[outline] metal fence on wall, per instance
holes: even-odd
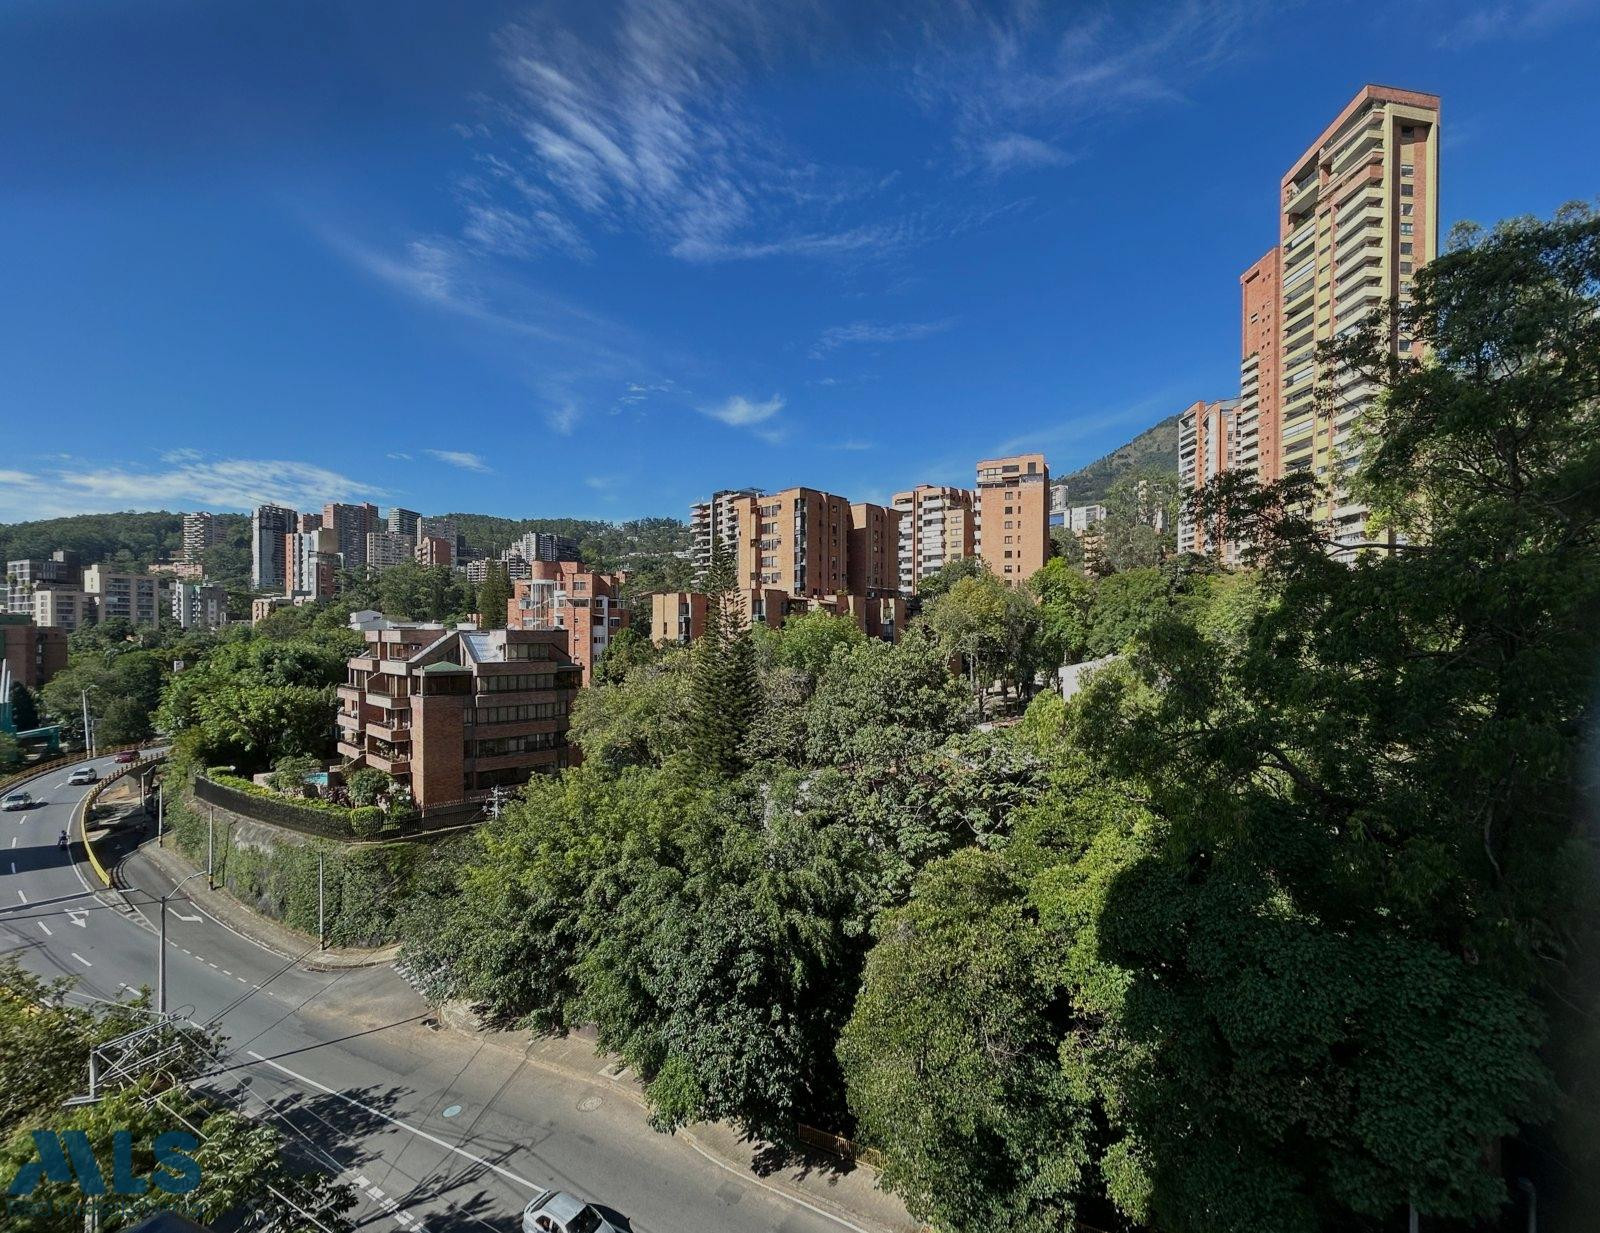
[[[409,838],[474,822],[484,815],[480,806],[464,805],[430,812],[423,816],[414,816],[388,825],[381,832],[368,836],[357,836],[347,817],[284,800],[276,800],[237,789],[197,775],[192,788],[196,799],[228,810],[241,816],[306,834],[345,841],[364,840],[382,841]]]

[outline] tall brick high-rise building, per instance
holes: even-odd
[[[935,572],[948,562],[975,554],[975,499],[972,490],[949,486],[919,485],[913,489],[895,494],[893,504],[899,515],[898,578],[901,591],[908,595],[915,593],[922,578]]]
[[[734,556],[739,532],[739,511],[745,499],[759,496],[759,489],[753,488],[720,490],[707,500],[695,503],[691,508],[690,524],[692,545],[692,557],[697,573],[702,574],[710,565],[715,546],[720,543]]]
[[[367,533],[379,531],[379,508],[371,503],[357,504],[326,503],[324,507],[321,528],[333,532],[345,569],[358,573],[364,572],[367,561]]]
[[[1369,84],[1362,88],[1284,174],[1279,187],[1278,244],[1241,274],[1241,393],[1231,417],[1232,448],[1227,462],[1267,484],[1299,471],[1311,471],[1328,489],[1312,512],[1326,524],[1337,545],[1349,551],[1371,541],[1366,508],[1350,494],[1347,478],[1361,460],[1357,425],[1376,397],[1376,388],[1349,372],[1325,368],[1317,359],[1317,345],[1344,336],[1391,304],[1408,304],[1415,273],[1437,254],[1440,99],[1434,95]],[[1187,427],[1180,441],[1180,469],[1196,488],[1210,478],[1206,467],[1184,462],[1203,440],[1204,427]],[[1414,342],[1391,327],[1388,343],[1398,354],[1410,352]],[[1196,545],[1194,528],[1186,528],[1190,544],[1231,554],[1232,544]],[[1221,403],[1198,403],[1186,415]]]
[[[1179,416],[1179,479],[1186,490],[1199,489],[1222,473],[1241,467],[1240,415],[1241,399],[1199,401],[1184,410]],[[1179,552],[1204,552],[1218,546],[1208,544],[1205,528],[1197,525],[1184,510],[1178,518],[1177,547]],[[1231,548],[1223,554],[1232,557]]]
[[[739,587],[776,589],[795,596],[831,595],[848,591],[848,557],[851,520],[850,503],[843,497],[804,487],[793,487],[769,494],[739,497],[730,503],[737,527],[736,575]]]
[[[873,597],[899,594],[899,526],[903,515],[896,509],[869,503],[855,503],[850,506],[850,530],[848,538],[847,590],[852,594]]]
[[[1354,428],[1375,397],[1376,388],[1344,372],[1323,370],[1314,357],[1317,344],[1343,335],[1391,302],[1408,303],[1415,271],[1437,254],[1438,205],[1439,97],[1370,84],[1356,95],[1287,171],[1280,184],[1280,280],[1277,308],[1279,363],[1279,469],[1282,474],[1308,469],[1330,485],[1330,495],[1320,509],[1338,543],[1351,546],[1367,540],[1367,510],[1351,496],[1343,481],[1360,457]],[[1389,344],[1401,352],[1410,351],[1413,342],[1391,330]]]
[[[1035,453],[981,461],[977,465],[976,501],[977,523],[977,550],[992,572],[1009,586],[1020,586],[1044,565],[1050,554],[1049,521],[1049,470],[1043,455]]]

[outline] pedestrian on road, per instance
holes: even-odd
[[[58,849],[66,849],[68,845],[68,833],[64,828],[60,833],[58,841]]]

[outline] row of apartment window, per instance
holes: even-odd
[[[566,733],[555,732],[528,734],[475,741],[470,744],[471,756],[477,758],[490,758],[558,748],[566,745]]]
[[[563,701],[504,706],[477,707],[474,711],[474,720],[479,725],[493,725],[559,717],[568,713],[568,705]]]
[[[482,678],[480,683],[482,692],[526,692],[556,688],[559,677],[553,673],[521,674],[487,675]]]
[[[504,649],[506,660],[533,661],[548,660],[554,657],[555,648],[545,643],[508,642]]]

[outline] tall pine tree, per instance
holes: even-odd
[[[706,576],[707,610],[704,632],[695,647],[691,684],[692,725],[690,750],[700,769],[723,777],[735,777],[744,767],[743,745],[745,736],[759,706],[759,684],[753,644],[737,595],[734,563],[723,545],[717,544]]]
[[[504,629],[507,623],[508,605],[513,596],[506,565],[491,560],[487,565],[485,580],[480,588],[478,602],[481,629]]]

